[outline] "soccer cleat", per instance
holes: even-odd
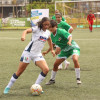
[[[4,94],[8,94],[10,89],[11,88],[5,88],[4,93]]]
[[[68,62],[65,64],[65,68],[63,69],[67,69],[70,63],[71,62]]]
[[[77,85],[80,85],[82,82],[79,80],[77,80]]]
[[[49,82],[46,83],[46,85],[50,85],[55,83],[55,80],[50,79]]]

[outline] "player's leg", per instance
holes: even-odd
[[[60,53],[61,49],[60,48],[56,46],[55,53],[57,55]],[[62,67],[62,62],[58,67],[58,69],[60,69],[61,71]]]
[[[67,69],[70,63],[71,62],[69,62],[66,60],[64,61],[65,67],[64,69]],[[63,69],[62,68],[62,62],[58,67],[59,70]]]
[[[64,62],[65,64],[65,68],[63,69],[67,69],[70,63],[70,61],[69,63],[66,59]]]
[[[67,69],[70,63],[71,62],[69,62],[66,60],[64,61],[65,67],[64,69]],[[58,47],[56,47],[55,52],[56,56],[57,55],[60,53],[61,49]],[[58,69],[60,69],[61,71],[62,67],[62,62],[58,67]],[[70,30],[71,30],[71,29],[70,28]]]
[[[80,50],[73,50],[73,54],[72,58],[74,63],[75,73],[76,74],[77,84],[81,84],[80,75],[80,66],[78,60],[80,54]]]
[[[45,78],[49,70],[48,66],[44,58],[42,57],[43,58],[37,57],[33,60],[35,60],[35,63],[42,71],[39,75],[35,83],[36,84],[40,84]]]
[[[92,25],[90,20],[90,32],[92,32]]]
[[[18,70],[17,69],[16,73],[13,74],[9,82],[4,91],[4,94],[7,94],[14,83],[22,73],[23,73],[27,66],[30,62],[31,61],[30,54],[29,52],[24,51],[22,54],[19,65]]]
[[[46,85],[50,85],[55,83],[55,78],[58,70],[58,66],[66,59],[64,58],[60,58],[62,59],[56,59],[56,61],[55,61],[53,69],[51,73],[51,77],[49,81],[49,82],[46,83]]]
[[[88,21],[89,27],[90,32],[91,30],[91,25],[90,21]]]
[[[26,63],[20,62],[19,67],[16,73],[13,74],[9,82],[4,91],[4,94],[7,94],[12,86],[18,78],[23,72],[26,68],[28,64],[29,63]]]
[[[93,29],[93,21],[91,21],[91,33]]]
[[[63,66],[62,67],[62,62],[58,67],[59,70],[61,70]]]
[[[90,32],[92,32],[93,26],[93,21],[91,21],[89,22]]]

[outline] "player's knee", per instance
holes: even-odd
[[[58,64],[55,63],[53,69],[55,71],[59,70],[58,69]]]
[[[48,67],[44,69],[43,68],[43,73],[46,74],[49,72],[49,68]]]
[[[55,53],[57,56],[60,52],[61,51],[59,47],[57,47],[55,51]]]

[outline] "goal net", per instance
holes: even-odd
[[[87,15],[88,15],[90,10],[92,10],[92,13],[95,15],[96,19],[95,24],[94,22],[94,27],[100,27],[100,0],[94,0],[96,1],[92,0],[93,1],[88,0],[82,1],[78,0],[80,1],[55,1],[55,10],[58,9],[66,19],[67,23],[71,24],[72,26],[73,24],[73,27],[85,28],[88,27],[87,19]]]

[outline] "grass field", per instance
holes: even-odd
[[[11,89],[9,94],[5,95],[4,96],[3,91],[5,87],[10,79],[13,73],[17,70],[19,62],[20,57],[23,50],[30,40],[31,36],[31,34],[28,34],[26,37],[26,41],[23,42],[19,40],[23,31],[22,30],[18,31],[1,31],[0,29],[0,100],[100,100],[100,53],[100,29],[94,29],[93,32],[89,32],[89,30],[87,29],[75,29],[72,34],[73,34],[73,38],[79,45],[81,49],[81,54],[79,59],[81,70],[81,78],[82,84],[81,86],[77,86],[76,82],[74,69],[73,64],[71,57],[67,60],[71,63],[68,69],[69,70],[59,70],[56,77],[56,82],[55,84],[50,86],[46,86],[45,84],[50,78],[52,67],[56,57],[53,58],[50,52],[45,58],[47,62],[50,69],[50,71],[47,76],[46,78],[41,85],[43,88],[44,92],[45,93],[39,96],[32,96],[30,93],[30,88],[33,83],[34,85],[34,83],[38,76],[41,71],[40,69],[31,62],[30,64],[25,71],[19,78],[16,82]],[[46,50],[48,47],[47,42],[43,50]]]

